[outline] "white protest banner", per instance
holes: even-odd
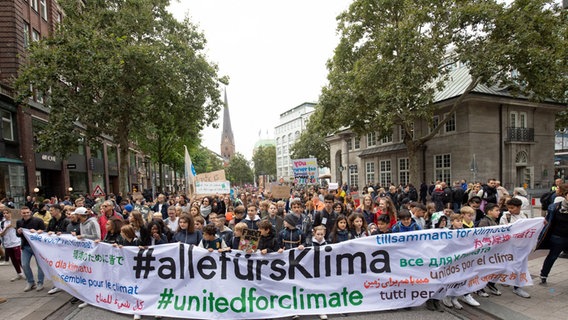
[[[536,243],[537,237],[543,225],[543,218],[518,220],[513,225],[456,230],[440,229],[380,235],[356,239],[329,246],[290,250],[283,253],[247,254],[238,251],[219,253],[184,244],[166,244],[143,249],[136,247],[117,248],[108,244],[76,239],[68,234],[61,236],[24,232],[32,247],[45,274],[58,287],[95,306],[122,313],[198,319],[265,319],[296,315],[346,313],[383,310],[422,305],[429,298],[440,299],[446,295],[459,296],[483,288],[488,281],[518,286],[532,285],[532,281],[528,269],[527,257]]]
[[[230,181],[226,181],[206,182],[198,181],[195,183],[196,189],[196,194],[202,195],[223,194],[230,194]]]

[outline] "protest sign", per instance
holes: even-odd
[[[286,199],[290,197],[290,187],[288,186],[272,186],[271,191],[273,198],[278,199]]]
[[[230,194],[230,181],[226,181],[204,182],[198,181],[195,183],[196,189],[196,194],[202,195],[225,194]]]
[[[258,253],[248,255],[241,251],[218,253],[181,243],[152,246],[148,248],[130,247],[117,248],[105,243],[98,243],[88,240],[78,240],[70,235],[53,235],[24,232],[46,275],[58,287],[94,306],[122,313],[198,319],[265,319],[296,315],[330,314],[373,311],[419,306],[429,299],[440,299],[447,295],[458,296],[473,292],[484,287],[488,281],[523,287],[532,284],[527,259],[543,226],[543,218],[521,219],[510,225],[457,230],[433,229],[413,232],[386,234],[356,239],[332,245],[291,250],[263,255]]]
[[[318,176],[318,172],[317,159],[315,158],[308,158],[304,159],[300,159],[292,160],[292,168],[294,175],[294,182],[301,184],[313,184],[317,183],[316,177]]]
[[[225,172],[224,170],[218,170],[213,172],[197,174],[195,178],[196,182],[213,182],[226,181]]]

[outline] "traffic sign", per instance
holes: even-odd
[[[97,185],[94,190],[92,194],[92,195],[94,198],[102,196],[105,196],[105,194],[103,190],[100,185]]]

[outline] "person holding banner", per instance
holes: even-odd
[[[555,203],[549,207],[548,213],[545,219],[546,224],[539,238],[537,249],[551,249],[543,263],[540,273],[540,279],[542,284],[546,284],[548,276],[555,262],[560,255],[562,251],[568,252],[568,184],[562,184],[558,186],[556,191],[557,197],[563,199],[559,202]]]
[[[31,269],[30,261],[32,257],[35,257],[37,263],[37,258],[28,241],[23,234],[23,228],[28,229],[32,232],[36,232],[36,230],[45,230],[45,224],[43,220],[36,217],[32,217],[30,208],[24,206],[20,209],[20,213],[23,219],[18,220],[16,224],[16,235],[21,238],[22,265],[27,282],[24,292],[27,292],[36,289],[36,291],[40,291],[44,289],[43,285],[44,281],[44,274],[38,262],[37,271],[38,275],[37,280],[37,287],[34,279],[34,275]]]
[[[173,242],[180,242],[188,244],[198,245],[202,239],[202,234],[200,230],[195,230],[195,226],[193,218],[189,215],[182,215],[179,219],[179,226],[177,231],[173,237]]]

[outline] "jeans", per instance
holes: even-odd
[[[544,277],[548,277],[548,275],[554,263],[562,251],[568,252],[568,238],[556,236],[557,235],[552,235],[549,240],[550,246],[550,250],[543,264],[540,274],[540,276]]]
[[[37,260],[32,249],[30,245],[26,245],[21,247],[22,253],[22,267],[28,283],[34,284],[34,276],[30,264],[32,255],[35,257],[37,266],[38,279],[37,284],[43,284],[44,280],[44,274]]]

